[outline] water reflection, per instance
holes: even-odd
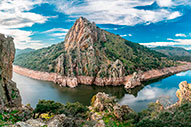
[[[182,81],[186,81],[191,82],[191,71],[186,71],[188,72],[183,72],[155,82],[154,83],[150,83],[145,86],[138,87],[134,89],[127,91],[124,90],[123,86],[119,87],[112,87],[106,86],[108,87],[89,86],[81,85],[75,89],[69,88],[63,87],[65,88],[61,88],[54,84],[50,82],[40,81],[25,77],[15,73],[13,75],[13,80],[16,82],[21,94],[23,103],[26,104],[30,103],[34,108],[36,104],[37,104],[39,99],[54,100],[66,104],[64,103],[71,102],[80,102],[86,105],[89,105],[92,97],[94,95],[98,92],[104,92],[113,96],[116,96],[120,104],[126,104],[128,105],[136,111],[141,111],[141,110],[146,108],[148,104],[148,103],[156,101],[159,97],[163,96],[164,97],[170,97],[173,103],[177,101],[177,98],[175,93],[178,88],[178,84]]]
[[[165,89],[158,88],[156,87],[147,86],[142,90],[140,91],[136,97],[132,95],[126,94],[125,95],[119,102],[121,104],[128,104],[131,108],[132,106],[135,111],[141,111],[141,110],[146,108],[148,104],[148,103],[153,102],[154,102],[158,99],[160,98],[158,97],[169,97],[174,101],[178,100],[177,99],[176,96],[174,96],[176,92],[177,88]]]

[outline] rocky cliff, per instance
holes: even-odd
[[[18,89],[16,88],[16,84],[11,80],[12,78],[12,64],[14,60],[15,52],[14,44],[13,42],[13,38],[9,37],[6,37],[2,34],[0,34],[0,105],[3,106],[21,106],[21,98]]]
[[[55,78],[55,82],[64,86],[76,87],[79,83],[88,82],[88,84],[94,84],[103,86],[106,85],[118,85],[123,84],[127,75],[131,74],[139,70],[145,71],[153,69],[160,69],[165,67],[174,66],[176,63],[170,60],[163,55],[138,44],[126,40],[117,35],[108,32],[97,27],[95,23],[92,23],[83,17],[79,17],[74,24],[65,37],[65,41],[61,43],[26,54],[19,55],[16,59],[15,64],[29,69],[43,72],[56,73],[59,75]]]
[[[114,60],[109,60],[107,56],[104,48],[102,45],[107,41],[106,34],[106,33],[95,25],[95,23],[90,23],[87,19],[80,17],[75,23],[66,36],[64,44],[64,48],[66,52],[65,54],[60,55],[57,59],[56,72],[71,77],[83,75],[94,77],[123,77],[125,74],[125,72],[123,64],[119,59]]]

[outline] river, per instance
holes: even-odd
[[[61,88],[57,85],[51,82],[41,81],[33,79],[20,75],[16,73],[13,73],[13,81],[15,81],[20,92],[22,99],[22,103],[25,104],[30,104],[34,108],[40,99],[51,100],[52,100],[63,103],[64,104],[68,102],[77,102],[77,101],[84,104],[85,105],[89,105],[91,101],[92,96],[96,94],[98,92],[104,92],[116,97],[117,98],[119,103],[122,104],[127,104],[133,109],[138,112],[146,108],[147,106],[150,102],[154,102],[158,99],[162,100],[165,104],[171,103],[175,103],[177,101],[176,92],[177,88],[178,90],[178,84],[182,81],[186,81],[191,82],[191,71],[185,71],[187,72],[182,72],[163,79],[150,83],[144,84],[144,87],[139,87],[134,89],[130,91],[125,91],[123,87],[124,86],[119,87],[109,86],[105,87],[91,86],[81,85],[76,88],[66,88],[68,87]]]

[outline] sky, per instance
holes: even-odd
[[[191,49],[191,0],[0,0],[0,33],[14,37],[15,46],[20,49],[31,48],[37,49],[49,46],[63,41],[68,31],[79,17],[82,16],[88,19],[89,21],[94,22],[101,28],[118,35],[130,41],[150,47],[159,46],[173,46],[182,47],[187,49]]]

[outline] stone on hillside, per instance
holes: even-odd
[[[139,86],[140,85],[142,80],[143,80],[144,76],[143,78],[143,72],[141,71],[137,72],[139,73],[135,72],[134,71],[133,75],[125,85],[125,89],[130,89],[136,87],[134,86]]]
[[[39,120],[35,119],[30,119],[25,122],[18,122],[14,125],[11,127],[42,127],[46,125],[45,123]]]
[[[54,117],[50,120],[49,121],[47,124],[47,127],[73,127],[75,124],[74,120],[71,118],[67,117],[63,114],[59,115],[58,115]]]
[[[111,97],[107,94],[99,92],[99,93],[95,95],[92,99],[92,103],[90,107],[89,108],[91,112],[90,111],[91,116],[90,119],[98,122],[99,121],[108,113],[111,113],[118,119],[122,121],[127,119],[124,117],[130,113],[133,113],[133,110],[131,109],[126,105],[122,105],[122,106],[117,103],[116,102],[115,97]]]

